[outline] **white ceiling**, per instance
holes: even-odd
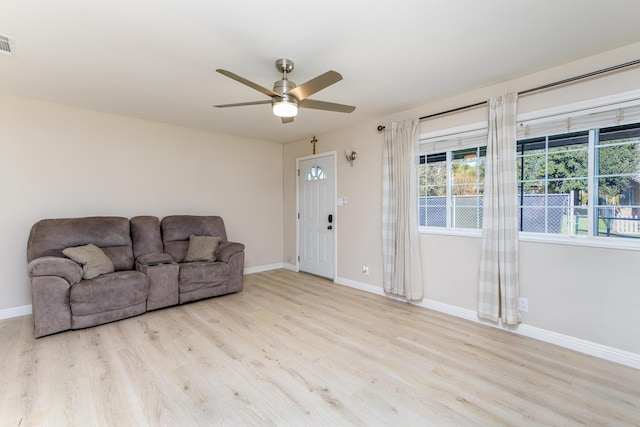
[[[3,0],[0,6],[0,34],[15,38],[15,56],[0,55],[0,91],[84,108],[277,142],[298,140],[422,105],[451,95],[479,88],[640,41],[638,26],[640,0],[305,0],[292,1],[248,0],[223,1],[207,0]],[[310,98],[357,106],[355,112],[348,114],[302,109],[293,123],[284,125],[271,113],[269,104],[218,110],[211,105],[269,99],[264,95],[214,71],[222,67],[270,89],[280,75],[273,66],[277,58],[293,59],[295,68],[289,79],[300,84],[330,69],[340,72],[345,79]]]

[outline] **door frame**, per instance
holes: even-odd
[[[337,213],[337,151],[329,151],[313,155],[304,156],[296,158],[296,174],[295,178],[296,186],[296,210],[295,214],[296,228],[296,254],[295,258],[296,264],[296,271],[300,272],[300,222],[298,216],[300,209],[299,198],[300,200],[300,183],[299,185],[301,171],[300,170],[300,162],[312,159],[327,157],[333,157],[333,163],[334,183],[333,196],[334,194],[332,205],[333,206],[334,218],[333,222],[334,226],[333,253],[333,276],[331,280],[335,281],[337,277],[337,251],[339,215]]]

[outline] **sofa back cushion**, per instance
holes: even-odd
[[[116,271],[133,269],[134,261],[129,219],[121,217],[84,217],[82,218],[45,219],[33,225],[29,236],[27,248],[27,263],[38,257],[47,256],[64,257],[62,250],[66,248],[90,244],[100,247],[112,262]]]
[[[137,216],[130,219],[131,232],[134,256],[136,260],[141,256],[156,253],[163,253],[163,244],[161,239],[160,226],[160,222],[158,218],[154,216]]]
[[[224,223],[221,217],[217,216],[202,216],[180,215],[175,215],[162,218],[161,225],[162,240],[164,247],[164,252],[171,255],[175,262],[183,262],[188,250],[190,235],[219,237],[221,243],[227,241],[227,237]]]

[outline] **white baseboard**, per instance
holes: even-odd
[[[546,330],[528,325],[520,325],[519,329],[516,333],[532,338],[587,354],[596,357],[607,360],[638,369],[640,369],[640,354],[638,354],[615,348],[603,345],[586,340]]]
[[[292,264],[288,263],[284,263],[283,266],[284,269],[295,272],[299,272],[299,266]]]
[[[276,264],[265,265],[247,268],[246,267],[243,271],[245,275],[263,272],[273,270],[285,268],[285,264],[281,263],[274,263]]]
[[[248,268],[245,269],[244,272],[245,275],[274,270],[279,269],[284,269],[295,272],[299,272],[298,266],[288,263],[274,263],[276,264],[265,265]]]
[[[0,310],[0,320],[5,319],[22,316],[32,314],[32,305],[25,305],[23,306],[15,307],[7,309]]]
[[[496,328],[506,330],[517,334],[549,343],[637,369],[640,369],[640,354],[625,351],[586,340],[523,324],[514,327],[497,324],[479,319],[475,311],[431,300],[422,300],[414,305],[440,312]],[[375,294],[397,299],[384,293],[383,288],[343,278],[336,278],[335,283],[347,286]]]
[[[380,287],[360,282],[340,277],[336,277],[334,281],[335,283],[339,284],[364,291],[382,296],[385,296],[384,290]]]

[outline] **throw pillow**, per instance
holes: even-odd
[[[102,249],[92,244],[87,245],[67,248],[62,251],[65,256],[82,265],[83,271],[83,279],[92,279],[102,274],[114,272],[115,271],[113,263],[107,256]]]
[[[215,252],[219,244],[220,239],[218,237],[208,236],[202,236],[190,235],[189,244],[186,256],[184,260],[185,262],[206,261],[215,261],[216,257]]]

